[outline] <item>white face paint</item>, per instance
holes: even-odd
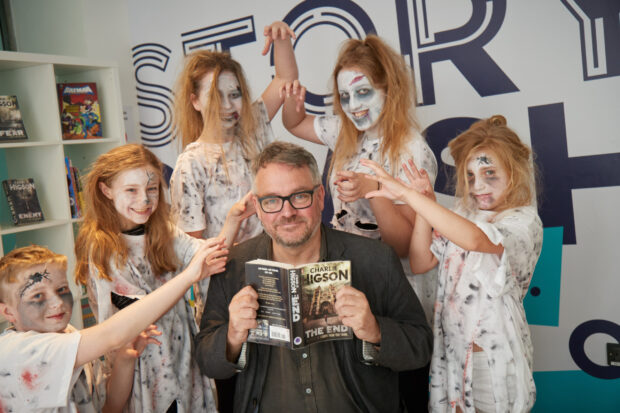
[[[141,224],[145,224],[151,215],[157,208],[159,199],[159,178],[155,167],[149,166],[132,169],[121,172],[113,181],[111,187],[103,186],[101,189],[106,196],[113,201],[115,207],[119,215],[122,230],[129,230]]]
[[[231,71],[222,71],[218,77],[217,85],[221,100],[220,115],[222,126],[225,131],[232,129],[237,125],[241,114],[242,104],[242,94],[239,82],[236,76]],[[192,101],[194,108],[202,113],[208,104],[208,97],[213,79],[213,72],[209,72],[203,78],[201,82],[200,91],[198,97],[194,96]]]
[[[15,287],[10,293],[12,302],[16,303],[12,321],[18,331],[35,331],[43,333],[50,332],[60,332],[65,329],[71,317],[73,304],[73,297],[68,284],[65,271],[60,265],[52,263],[33,266],[18,273],[16,282]]]
[[[503,199],[504,193],[508,185],[508,174],[504,167],[497,161],[497,157],[493,151],[483,149],[473,153],[467,164],[467,176],[469,187],[470,195],[476,203],[479,209],[493,211]]]
[[[354,124],[357,129],[361,131],[365,131],[370,130],[377,126],[377,122],[382,111],[385,98],[383,90],[374,88],[368,78],[361,72],[354,70],[348,70],[344,69],[339,72],[337,77],[338,91],[340,98],[341,106],[346,115]]]

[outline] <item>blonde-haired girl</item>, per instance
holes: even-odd
[[[413,162],[403,166],[410,184],[394,179],[374,162],[361,161],[375,172],[373,179],[381,183],[382,189],[368,193],[367,197],[380,196],[404,201],[416,211],[416,220],[410,246],[410,263],[414,272],[423,272],[435,266],[439,267],[437,296],[434,319],[434,347],[431,365],[430,410],[434,412],[527,412],[533,407],[536,392],[532,374],[533,350],[523,304],[542,246],[543,228],[534,203],[534,188],[531,151],[507,125],[502,115],[478,121],[448,144],[456,167],[456,205],[451,211],[436,203],[432,186],[425,171],[417,169]]]

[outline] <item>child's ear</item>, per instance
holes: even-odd
[[[110,187],[108,187],[105,183],[101,182],[98,183],[100,191],[109,199],[113,199],[112,195],[112,191]]]
[[[4,316],[4,318],[8,321],[13,324],[15,323],[15,313],[13,308],[7,304],[2,302],[0,302],[0,315]]]
[[[194,109],[200,113],[202,113],[202,105],[198,97],[198,96],[193,93],[190,96],[190,100]]]

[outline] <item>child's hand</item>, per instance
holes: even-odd
[[[279,39],[286,40],[290,37],[291,38],[296,38],[294,31],[285,23],[281,21],[277,21],[269,25],[264,27],[265,44],[261,55],[265,55],[268,53],[272,43]]]
[[[116,360],[122,359],[126,360],[135,359],[141,355],[148,344],[152,344],[161,345],[161,342],[154,338],[155,336],[159,336],[163,333],[157,329],[156,325],[152,324],[143,331],[131,341],[119,349],[116,356]]]
[[[205,278],[223,271],[227,260],[228,249],[227,249],[224,237],[209,238],[196,252],[190,263],[186,269],[186,271],[192,271],[196,276],[195,282],[199,281]]]
[[[337,178],[334,182],[337,188],[339,194],[338,197],[342,202],[353,202],[361,198],[364,198],[367,193],[376,189],[377,187],[373,180],[368,179],[366,174],[359,173],[352,171],[338,171],[336,174]]]
[[[252,201],[252,192],[250,191],[240,200],[235,203],[231,208],[227,214],[227,219],[235,220],[240,222],[255,214],[256,212],[254,205]]]
[[[295,80],[292,82],[287,82],[282,86],[280,87],[279,94],[280,98],[288,99],[292,95],[296,102],[296,111],[300,112],[303,105],[305,101],[306,88],[300,84],[299,80]]]
[[[380,188],[364,194],[366,198],[383,197],[393,200],[403,200],[405,194],[410,188],[401,180],[391,176],[377,163],[371,160],[361,158],[360,163],[375,172],[375,175],[364,174],[366,178],[380,183]]]
[[[412,158],[407,161],[409,165],[405,164],[402,165],[404,171],[410,183],[410,187],[414,189],[421,194],[433,200],[436,200],[435,193],[429,177],[426,170],[422,169],[418,170]]]

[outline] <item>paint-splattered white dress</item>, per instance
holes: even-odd
[[[252,177],[250,168],[251,160],[246,158],[240,145],[236,139],[220,145],[201,142],[193,142],[179,155],[170,182],[173,219],[181,230],[188,232],[203,230],[203,238],[216,237],[222,229],[229,209],[251,189]],[[255,135],[259,150],[275,139],[273,134],[265,105],[260,99],[253,106],[258,125]],[[236,238],[237,243],[262,233],[262,225],[255,215],[243,221]]]
[[[193,358],[193,338],[197,332],[193,309],[189,306],[189,293],[155,323],[163,335],[156,338],[161,342],[161,346],[149,345],[137,361],[134,376],[133,390],[130,398],[128,411],[138,413],[165,413],[170,405],[177,400],[179,413],[202,412],[216,412],[213,393],[209,379],[201,374]],[[174,249],[180,265],[177,271],[157,277],[153,274],[150,263],[146,260],[145,247],[145,235],[122,235],[129,249],[129,258],[127,264],[118,269],[111,259],[111,281],[98,277],[93,267],[89,278],[88,289],[89,302],[98,321],[102,322],[118,311],[111,299],[111,292],[122,296],[138,298],[151,292],[182,271],[188,265],[202,241],[192,237],[176,229],[174,241]]]
[[[81,336],[74,327],[68,325],[64,333],[39,333],[34,331],[18,332],[13,329],[7,329],[0,336],[0,412],[24,412],[33,411],[45,413],[66,413],[78,411],[82,413],[99,413],[105,401],[105,383],[100,360],[95,360],[80,367],[74,368],[78,348]]]
[[[434,233],[431,250],[439,261],[438,285],[434,324],[434,347],[431,365],[430,410],[434,412],[454,412],[457,405],[466,413],[475,413],[472,392],[472,355],[474,342],[481,347],[488,359],[493,384],[496,412],[526,412],[532,408],[536,392],[532,374],[533,350],[529,328],[525,316],[523,304],[542,246],[543,228],[535,208],[531,206],[509,209],[497,215],[489,211],[467,212],[462,206],[457,206],[454,211],[475,223],[494,244],[502,244],[505,250],[502,255],[465,251],[439,234]]]
[[[344,170],[373,174],[373,172],[359,163],[360,159],[370,159],[378,163],[391,175],[396,176],[407,182],[407,178],[400,165],[413,158],[417,168],[426,170],[433,185],[437,174],[437,164],[434,154],[422,136],[415,130],[411,139],[403,149],[398,164],[398,168],[394,173],[388,159],[382,160],[380,152],[381,138],[370,138],[364,133],[360,138],[357,153],[344,164]],[[374,214],[367,199],[360,199],[354,202],[346,203],[337,198],[337,188],[334,184],[336,177],[333,173],[329,185],[334,208],[334,216],[331,223],[337,229],[375,239],[380,239],[380,234]],[[436,281],[436,271],[432,270],[423,275],[412,275],[408,259],[401,260],[406,275],[421,303],[430,324],[431,323],[435,299]],[[333,151],[341,128],[341,122],[339,116],[321,116],[315,118],[314,126],[315,132],[321,141]]]

